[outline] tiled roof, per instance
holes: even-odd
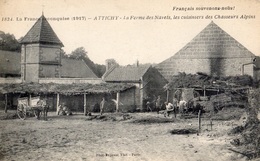
[[[22,44],[35,43],[42,43],[57,44],[63,46],[62,42],[59,39],[46,19],[43,15],[42,15],[32,27],[24,37],[21,41]]]
[[[68,58],[64,58],[62,59],[61,60],[61,77],[66,78],[97,78],[97,77],[93,72],[87,65],[83,60],[72,59]]]
[[[127,67],[117,67],[104,77],[104,80],[108,82],[112,81],[117,82],[139,82],[141,78],[147,71],[150,67],[151,66],[144,66],[146,67],[140,66],[142,67],[135,67],[129,66]]]
[[[61,77],[74,78],[97,78],[97,77],[93,72],[87,65],[84,61],[80,60],[65,58],[61,59],[61,61],[62,66],[61,67]],[[16,52],[6,51],[0,50],[0,75],[11,75],[9,74],[16,75],[20,75],[21,73],[21,53]]]
[[[200,72],[204,72],[208,74],[220,76],[240,74],[239,68],[242,66],[238,62],[232,61],[235,58],[241,61],[251,59],[256,56],[246,48],[212,21],[196,36],[174,55],[160,63],[155,66],[161,74],[169,81],[173,75],[176,75],[180,72],[193,73]],[[224,60],[230,60],[230,63],[225,64]],[[236,71],[233,70],[234,66],[236,69]]]
[[[250,57],[254,56],[252,53],[241,44],[212,21],[209,25],[208,25],[196,36],[179,51],[173,56],[168,59],[183,58],[196,58],[194,59],[201,58],[223,58],[246,57]]]
[[[21,62],[20,64],[21,58],[21,54],[17,52],[6,51],[0,50],[0,75],[5,74],[20,75],[21,73]]]

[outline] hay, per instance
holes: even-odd
[[[1,115],[0,118],[0,120],[4,120],[17,119],[18,117],[19,116],[15,113],[6,113],[5,115]]]
[[[175,129],[170,131],[171,134],[176,135],[182,135],[193,134],[197,134],[198,132],[198,130],[189,128],[187,129]]]
[[[259,158],[260,156],[260,122],[257,117],[259,97],[260,96],[259,89],[257,90],[251,90],[249,93],[248,98],[249,106],[247,109],[247,116],[248,114],[247,120],[245,125],[241,127],[237,127],[231,130],[231,133],[236,133],[241,134],[237,137],[231,141],[231,144],[237,146],[241,146],[238,148],[242,149],[238,152],[246,156],[250,159],[255,158]]]
[[[148,124],[163,123],[169,123],[174,122],[174,120],[170,118],[166,118],[154,117],[149,117],[145,118],[140,118],[133,121],[132,122],[132,123],[141,124]]]
[[[212,116],[212,119],[217,120],[227,121],[230,120],[239,120],[245,111],[245,109],[236,107],[226,107],[228,108],[224,108],[217,113]]]
[[[87,116],[86,121],[93,120],[108,121],[122,121],[129,120],[133,118],[132,116],[126,113],[110,113],[112,114],[99,115],[95,115]]]

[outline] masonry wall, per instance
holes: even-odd
[[[86,83],[95,84],[99,84],[103,82],[101,78],[40,78],[39,81],[39,83],[50,83],[65,84],[80,83]]]
[[[61,57],[60,53],[61,47],[57,45],[53,45],[33,44],[24,44],[26,45],[22,45],[21,64],[21,75],[24,81],[29,82],[38,82],[39,77],[44,78],[59,78],[60,76],[60,71]]]
[[[24,80],[28,82],[36,82],[38,81],[39,71],[39,45],[37,44],[27,44],[29,45],[24,45],[22,46],[21,63],[21,75],[23,79]]]
[[[123,103],[119,105],[119,111],[122,112],[132,112],[136,111],[137,106],[139,103],[135,98],[135,93],[136,95],[135,90],[137,89],[134,88],[130,89],[126,91],[120,93],[120,103]]]
[[[22,79],[20,78],[0,78],[0,84],[8,83],[9,84],[17,84],[15,83],[19,84],[17,83],[22,83]]]
[[[159,73],[157,69],[153,68],[149,68],[149,69],[143,77],[143,98],[144,100],[150,98],[156,98],[160,95],[163,100],[166,100],[166,92],[163,87],[168,83],[166,79]],[[145,107],[145,103],[146,105],[145,101],[143,107]]]
[[[59,76],[59,70],[60,72],[59,66],[55,65],[50,65],[47,64],[43,65],[39,65],[39,77],[42,78],[59,78],[60,74]]]
[[[253,60],[250,58],[214,58],[208,59],[210,58],[204,59],[190,59],[186,58],[188,59],[175,59],[168,62],[166,62],[157,67],[161,74],[165,76],[166,79],[170,80],[173,75],[177,75],[179,72],[183,72],[187,73],[196,74],[197,72],[201,72],[206,73],[210,75],[217,76],[232,76],[241,75],[242,73],[242,64],[245,64],[250,62]],[[244,68],[244,74],[248,74],[249,75],[254,76],[253,67],[252,63],[249,65],[245,65]]]
[[[40,46],[39,57],[40,66],[39,71],[39,77],[44,78],[59,78],[60,76],[61,55],[61,53],[60,55],[61,47],[57,45],[45,45],[41,44]]]
[[[135,89],[135,95],[134,93],[135,98],[134,98],[136,102],[136,108],[138,109],[142,109],[141,96],[141,89],[140,91],[141,87],[141,84],[140,83],[136,83],[134,84],[136,88]]]

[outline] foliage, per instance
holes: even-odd
[[[67,54],[66,53],[62,48],[61,50],[61,57],[64,58],[69,58],[69,55]]]
[[[84,58],[88,58],[87,54],[87,50],[86,52],[84,47],[80,47],[78,48],[73,51],[72,52],[70,55],[70,57],[77,59]]]
[[[136,87],[134,85],[130,84],[116,83],[118,84],[112,83],[91,84],[86,83],[82,84],[65,84],[45,83],[22,83],[20,84],[1,84],[0,87],[0,93],[4,94],[7,93],[22,93],[43,94],[56,94],[58,93],[66,95],[75,95],[87,93],[115,93],[120,91],[124,91],[128,89]]]
[[[187,74],[184,72],[180,72],[177,76],[173,76],[171,81],[165,86],[166,89],[181,88],[190,88],[196,86],[203,87],[205,85],[210,85],[211,83],[211,77],[207,76],[209,75],[195,74]]]
[[[8,34],[10,33],[5,34],[4,32],[0,32],[0,50],[11,51],[15,51],[20,52],[21,50],[21,46],[18,41],[13,34]]]
[[[252,77],[248,75],[243,75],[239,76],[232,76],[221,78],[225,80],[223,81],[226,81],[230,83],[233,83],[240,86],[253,86],[254,84],[254,82]]]
[[[250,86],[250,87],[254,86],[254,82],[252,77],[248,75],[237,76],[219,77],[215,77],[208,75],[204,73],[199,72],[196,74],[187,74],[183,72],[184,73],[180,73],[176,76],[173,76],[171,81],[165,86],[166,89],[183,88],[201,87],[201,88],[205,86],[206,87],[210,87],[219,86],[225,88],[231,87]]]
[[[80,47],[78,48],[73,51],[72,52],[69,56],[71,58],[77,59],[81,59],[84,60],[84,61],[97,76],[100,77],[105,73],[105,65],[96,64],[92,61],[89,58],[87,54],[87,52],[84,47]],[[66,56],[66,54],[62,54],[65,56]]]

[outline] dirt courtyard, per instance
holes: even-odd
[[[175,129],[192,128],[197,130],[198,124],[197,118],[187,119],[174,118],[172,117],[166,118],[156,113],[141,113],[117,114],[105,113],[102,119],[98,116],[87,117],[82,114],[75,114],[71,116],[56,116],[55,113],[49,113],[48,121],[38,120],[32,117],[25,120],[15,119],[10,119],[0,120],[0,126],[1,130],[0,134],[0,160],[9,161],[25,161],[30,160],[45,161],[72,160],[79,161],[83,160],[90,161],[122,161],[126,160],[139,161],[211,161],[246,160],[246,158],[239,154],[233,152],[228,149],[233,148],[230,142],[232,138],[227,134],[231,128],[239,124],[238,120],[228,121],[213,121],[213,129],[209,125],[209,120],[202,118],[202,131],[199,135],[195,134],[183,135],[174,135],[169,132]],[[94,113],[93,115],[99,115]]]

